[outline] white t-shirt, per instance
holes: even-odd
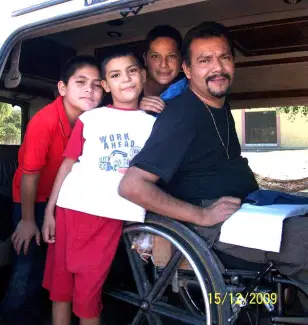
[[[126,110],[109,107],[100,107],[88,112],[83,113],[79,118],[73,131],[64,155],[69,158],[78,159],[64,181],[57,200],[57,206],[98,216],[129,221],[144,222],[145,209],[123,198],[118,195],[118,186],[130,162],[136,154],[140,152],[151,133],[155,118],[140,110]]]

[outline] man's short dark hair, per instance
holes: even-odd
[[[182,48],[182,54],[184,62],[188,67],[191,63],[191,55],[190,50],[191,44],[194,40],[202,38],[225,37],[229,44],[230,50],[233,57],[235,56],[234,46],[233,45],[228,29],[223,25],[219,23],[211,21],[206,21],[196,26],[187,32],[184,38]]]
[[[101,63],[102,78],[106,80],[106,67],[107,65],[112,59],[124,57],[132,57],[135,59],[138,66],[141,67],[141,64],[139,59],[137,56],[129,47],[125,46],[118,46],[112,48],[105,53],[104,52],[103,60]]]
[[[75,56],[69,59],[64,65],[61,72],[60,79],[66,86],[69,80],[74,74],[77,70],[86,66],[97,68],[100,74],[100,66],[99,62],[95,59],[95,57],[88,55],[82,55],[78,56]]]
[[[176,43],[179,51],[181,50],[182,42],[182,37],[179,31],[172,27],[168,25],[161,25],[154,27],[147,35],[145,41],[145,55],[149,50],[150,46],[152,42],[158,38],[163,37],[167,37],[173,39]]]

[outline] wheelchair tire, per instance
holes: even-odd
[[[133,223],[125,225],[123,229],[123,237],[127,236],[132,233],[145,232],[163,237],[168,240],[181,252],[191,265],[200,286],[203,298],[205,316],[197,316],[189,311],[185,312],[186,314],[191,313],[190,324],[219,325],[226,325],[231,324],[229,320],[231,316],[231,306],[222,273],[221,265],[218,263],[217,259],[201,238],[186,226],[174,220],[163,217],[153,214],[148,214],[145,223]],[[159,315],[166,315],[166,311],[160,308],[159,301],[160,298],[158,294],[158,298],[153,298],[153,304],[149,310],[149,318],[147,313],[146,315],[149,324],[163,324],[159,319],[154,317],[153,313]],[[115,290],[109,289],[107,293],[115,298],[129,303],[129,296],[133,297],[131,293],[129,294]],[[140,300],[140,311],[147,300],[142,297]],[[136,286],[142,290],[143,283],[136,283]],[[135,295],[131,304],[138,305]],[[176,319],[175,312],[171,316],[175,320],[183,321],[181,318]],[[144,324],[141,322],[133,321],[131,324]],[[134,250],[129,253],[129,255],[137,254]],[[163,284],[162,287],[166,288],[168,284]],[[213,297],[218,297],[216,302]],[[146,313],[145,308],[141,312]],[[147,295],[150,297],[151,293]]]
[[[215,299],[211,299],[211,309],[213,310],[216,320],[216,325],[225,325],[230,324],[229,320],[232,314],[231,311],[231,305],[229,297],[222,274],[225,271],[222,265],[216,256],[201,237],[183,224],[172,219],[160,216],[151,213],[147,215],[146,224],[153,224],[161,226],[159,227],[164,227],[167,232],[172,232],[174,236],[178,237],[180,242],[184,241],[185,245],[191,252],[191,256],[202,273],[203,279],[208,279],[208,283],[210,286],[210,292],[207,293],[213,297],[217,293],[217,302],[215,303]]]

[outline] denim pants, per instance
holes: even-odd
[[[1,304],[1,315],[5,325],[35,325],[40,323],[41,304],[42,300],[41,298],[42,281],[45,264],[47,245],[41,240],[40,247],[36,243],[35,238],[33,238],[29,246],[28,255],[24,255],[22,250],[19,256],[14,252],[12,273],[6,294]],[[38,228],[41,230],[43,224],[44,214],[46,203],[36,203],[35,208],[35,217]],[[15,229],[18,223],[21,219],[21,204],[15,203],[13,209],[13,224]]]

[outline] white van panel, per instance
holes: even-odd
[[[25,9],[29,7],[34,5],[41,4],[48,1],[28,0],[11,0],[6,2],[6,6],[0,12],[1,25],[6,28],[0,28],[0,48],[11,33],[20,28],[29,24],[37,23],[49,19],[63,16],[67,14],[71,14],[75,12],[87,12],[91,7],[91,9],[96,6],[100,8],[102,4],[96,4],[92,6],[85,6],[85,0],[73,0],[64,2],[60,4],[54,5],[47,8],[41,9],[28,13],[14,17],[12,17],[12,13],[19,10]],[[108,0],[104,2],[104,6],[105,5],[114,3],[115,4],[123,2],[123,0]]]

